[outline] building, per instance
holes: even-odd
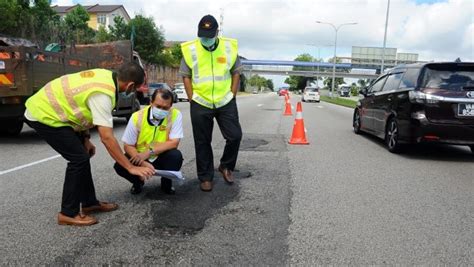
[[[123,5],[101,5],[98,4],[90,6],[81,6],[90,14],[90,19],[88,22],[89,27],[97,31],[102,24],[107,30],[110,26],[114,26],[114,18],[118,16],[122,17],[127,24],[131,19]],[[79,5],[71,6],[57,6],[51,6],[57,13],[62,18]]]
[[[367,68],[380,69],[382,62],[383,48],[379,47],[366,47],[352,46],[351,64],[356,68]],[[385,48],[384,64],[384,68],[391,68],[399,64],[405,64],[416,63],[418,60],[418,54],[412,53],[397,53],[397,48]]]

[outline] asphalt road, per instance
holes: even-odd
[[[55,217],[59,209],[64,172],[66,163],[30,129],[26,127],[19,138],[0,137],[0,224],[0,264],[28,265],[33,264],[108,264],[233,265],[396,264],[474,264],[474,174],[474,158],[466,148],[450,146],[419,147],[408,149],[404,155],[389,154],[378,139],[353,134],[351,128],[352,110],[324,103],[303,103],[303,111],[309,146],[287,145],[294,118],[282,116],[283,100],[274,94],[241,96],[238,100],[241,124],[244,134],[236,174],[239,178],[233,186],[226,185],[220,175],[216,173],[215,188],[211,193],[200,192],[196,178],[194,150],[187,103],[175,104],[184,114],[185,137],[179,147],[185,158],[183,170],[188,182],[178,188],[175,196],[161,194],[158,178],[146,184],[144,192],[137,196],[129,194],[130,184],[115,174],[112,168],[113,162],[94,133],[92,138],[99,151],[91,162],[98,199],[119,203],[120,209],[110,213],[98,214],[99,224],[84,228],[57,226]],[[224,144],[216,123],[213,147],[217,166]],[[115,135],[120,138],[126,122],[118,118],[115,122]],[[299,96],[291,98],[294,105]],[[250,178],[243,174],[250,171]]]

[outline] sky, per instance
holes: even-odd
[[[219,22],[221,13],[224,18],[221,26],[224,36],[239,39],[239,54],[249,59],[265,59],[292,60],[301,53],[308,53],[314,56],[319,55],[326,60],[334,55],[335,30],[329,25],[316,23],[316,21],[328,22],[337,25],[355,21],[356,25],[344,26],[338,30],[337,56],[350,56],[352,46],[382,47],[383,43],[387,4],[387,0],[223,0],[128,0],[53,0],[52,5],[72,5],[76,3],[84,5],[97,4],[122,4],[132,17],[137,14],[153,17],[156,24],[164,29],[166,39],[172,41],[184,41],[196,38],[198,22],[203,15],[212,14]],[[419,60],[453,60],[459,57],[464,61],[474,61],[474,0],[390,0],[390,7],[386,46],[396,48],[398,52],[419,53]],[[271,76],[277,86],[282,83],[284,77]]]

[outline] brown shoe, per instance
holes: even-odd
[[[212,191],[213,186],[211,181],[204,181],[200,183],[200,189],[203,191],[207,192]]]
[[[80,213],[74,217],[69,217],[60,213],[58,213],[58,224],[61,225],[85,226],[89,226],[98,223],[97,219],[91,216]]]
[[[103,202],[99,202],[99,204],[94,206],[87,207],[83,207],[82,210],[82,212],[87,214],[95,212],[109,212],[118,209],[118,205],[114,203]]]
[[[234,183],[234,179],[231,171],[228,169],[221,166],[219,166],[218,170],[220,171],[223,176],[224,180],[229,184],[233,184]]]

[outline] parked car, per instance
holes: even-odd
[[[341,97],[350,97],[351,87],[349,86],[341,86],[339,90],[339,92],[338,92]]]
[[[289,92],[288,88],[280,88],[278,92],[278,95],[281,96],[288,95],[289,93]]]
[[[362,131],[375,135],[385,140],[389,152],[398,152],[404,143],[414,143],[431,142],[461,145],[468,145],[474,154],[474,62],[470,63],[433,63],[401,65],[394,68],[374,81],[369,87],[361,90],[362,98],[355,109],[353,119],[353,128],[356,135]]]
[[[251,92],[254,94],[258,94],[258,90],[256,89],[255,89]]]
[[[303,92],[302,97],[302,102],[311,101],[320,102],[320,97],[319,88],[315,87],[306,87]]]
[[[177,103],[178,102],[178,98],[177,95],[171,88],[167,83],[150,83],[148,86],[148,92],[151,100],[151,98],[155,90],[158,89],[162,88],[167,89],[171,91],[173,95],[173,103]]]
[[[178,101],[189,101],[188,97],[186,93],[185,88],[183,83],[176,83],[174,86],[174,92],[176,93]]]

